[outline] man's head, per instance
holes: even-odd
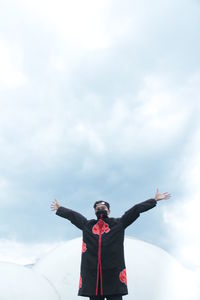
[[[110,213],[110,207],[109,203],[102,200],[97,201],[95,202],[93,208],[94,206],[96,216],[98,217],[96,218],[100,218],[101,214],[103,218],[104,217],[107,217]]]

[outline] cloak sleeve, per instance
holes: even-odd
[[[57,215],[64,218],[65,218],[72,222],[71,223],[77,227],[82,230],[87,221],[87,220],[84,216],[79,213],[67,208],[61,206],[57,209],[56,214]]]
[[[121,218],[122,223],[124,228],[125,228],[133,223],[140,215],[140,213],[144,212],[156,206],[157,202],[155,199],[150,199],[143,202],[139,203],[135,205],[131,208],[125,212]]]

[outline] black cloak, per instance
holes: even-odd
[[[83,234],[82,252],[79,287],[78,295],[89,297],[94,296],[98,294],[106,296],[113,295],[124,295],[128,294],[127,284],[126,269],[124,257],[124,230],[130,225],[140,216],[140,213],[144,212],[156,206],[157,202],[155,199],[150,199],[135,205],[127,211],[119,218],[113,218],[107,217],[103,219],[96,219],[88,220],[81,214],[72,210],[61,206],[57,209],[56,214],[61,217],[68,219],[73,224],[81,230]]]

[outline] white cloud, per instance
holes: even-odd
[[[180,159],[179,165],[180,173],[180,180],[182,184],[183,191],[182,192],[182,197],[178,197],[175,203],[171,206],[170,210],[164,211],[164,220],[168,229],[169,235],[169,239],[171,239],[174,253],[182,263],[196,270],[199,279],[200,265],[200,238],[199,234],[200,222],[199,216],[200,204],[199,180],[200,174],[200,156],[199,152],[200,148],[200,144],[199,140],[200,132],[199,127],[187,142],[184,153]]]
[[[102,1],[95,1],[87,0],[83,2],[79,0],[71,1],[66,1],[62,0],[56,1],[55,0],[49,1],[45,0],[39,1],[28,1],[20,0],[21,4],[23,8],[32,18],[36,18],[39,22],[53,31],[56,31],[57,36],[66,41],[75,47],[81,47],[84,49],[89,49],[91,50],[105,48],[109,46],[110,42],[109,37],[107,34],[107,30],[102,25],[102,19],[104,10],[108,6],[109,2],[104,0]]]
[[[52,250],[56,248],[57,246],[62,245],[63,242],[53,243],[29,243],[31,244],[15,241],[17,240],[1,239],[0,240],[0,262],[9,262],[18,264],[23,265],[29,264],[33,264],[41,257],[42,257],[47,254]]]
[[[142,149],[146,150],[150,153],[156,151],[161,151],[172,144],[183,135],[190,121],[192,109],[190,103],[180,94],[174,92],[173,88],[168,86],[168,80],[157,75],[157,76],[149,74],[149,75],[145,77],[143,87],[142,85],[135,100],[119,99],[115,101],[108,124],[108,129],[109,137],[115,136],[115,139],[111,139],[112,143],[116,144],[116,149],[125,153],[141,153]]]
[[[67,65],[66,60],[61,56],[56,55],[58,56],[53,55],[55,56],[51,56],[50,59],[50,66],[51,68],[55,68],[57,71],[62,72],[66,71],[67,67]]]
[[[2,195],[2,191],[8,187],[9,185],[8,181],[4,178],[0,178],[0,191]]]
[[[3,40],[0,40],[0,67],[1,65],[0,72],[0,89],[10,88],[14,88],[22,86],[27,82],[27,78],[24,73],[23,70],[23,55],[22,51],[18,46],[18,45],[8,43]]]

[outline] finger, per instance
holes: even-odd
[[[51,205],[50,208],[55,209],[56,207],[56,205]]]
[[[159,192],[158,186],[156,189],[156,194],[160,193]]]
[[[56,199],[52,201],[52,204],[58,204],[58,201]]]
[[[50,208],[56,209],[57,207],[57,205],[51,205]]]

